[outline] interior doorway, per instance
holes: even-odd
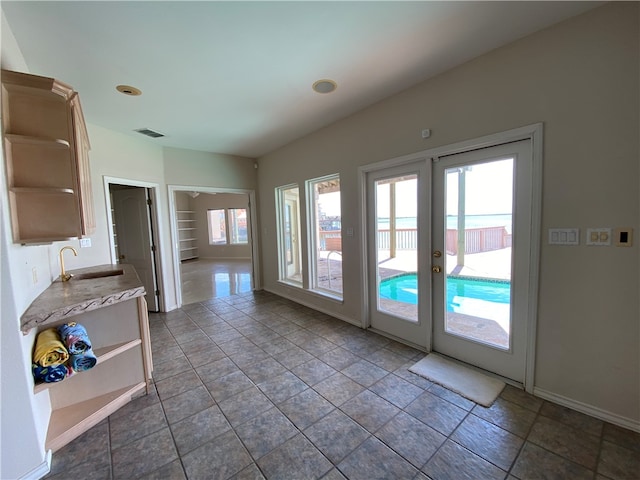
[[[207,301],[214,298],[250,292],[257,287],[259,279],[257,272],[257,253],[254,202],[254,191],[198,187],[184,187],[170,186],[170,208],[174,249],[176,281],[176,291],[178,295],[178,305]]]
[[[161,309],[159,280],[160,276],[159,247],[157,236],[157,217],[156,206],[154,201],[155,193],[152,187],[129,183],[125,180],[105,179],[106,185],[109,235],[112,255],[112,264],[125,263],[133,265],[146,290],[145,299],[147,303],[148,310],[155,312]]]

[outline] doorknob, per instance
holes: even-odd
[[[442,256],[442,252],[438,250],[437,250],[433,252],[433,257],[438,258],[440,258]]]
[[[432,272],[437,273],[441,273],[442,269],[441,266],[435,265],[433,266],[432,267]]]
[[[124,260],[126,258],[124,254],[120,255],[119,255],[118,259],[120,260]]]

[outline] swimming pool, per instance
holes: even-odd
[[[471,277],[455,276],[447,276],[447,311],[463,312],[465,304],[472,304],[474,300],[503,304],[509,304],[511,296],[509,281],[479,279]],[[406,303],[417,304],[417,276],[414,272],[389,278],[380,282],[380,297]]]

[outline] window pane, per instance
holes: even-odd
[[[299,190],[297,186],[295,187],[282,187],[276,189],[277,196],[279,225],[279,249],[278,253],[279,257],[280,279],[293,283],[302,284],[301,253],[299,240],[300,236],[299,215]]]
[[[213,245],[227,244],[225,210],[223,209],[215,209],[213,210],[208,210],[207,216],[208,220],[209,243]]]
[[[309,197],[311,204],[311,212],[313,220],[311,224],[309,236],[312,242],[310,250],[313,276],[312,285],[314,289],[327,290],[332,293],[341,295],[343,291],[342,282],[342,242],[341,219],[340,186],[339,176],[334,176],[308,182]]]
[[[229,217],[230,239],[231,244],[248,244],[247,223],[247,211],[243,208],[233,208],[229,210]]]

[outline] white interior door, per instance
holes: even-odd
[[[530,139],[434,159],[433,168],[432,256],[433,282],[433,350],[524,384],[526,362],[529,303],[537,300],[530,297],[532,229],[533,158]]]
[[[119,263],[125,263],[133,265],[146,290],[146,299],[149,310],[158,312],[158,298],[156,294],[157,286],[155,268],[149,207],[147,201],[147,189],[140,187],[111,190],[114,213],[114,219],[119,258]]]
[[[425,159],[404,165],[367,172],[367,215],[369,307],[371,328],[416,346],[427,348],[430,341],[430,276],[426,252],[429,247],[428,219],[429,215],[429,170]]]

